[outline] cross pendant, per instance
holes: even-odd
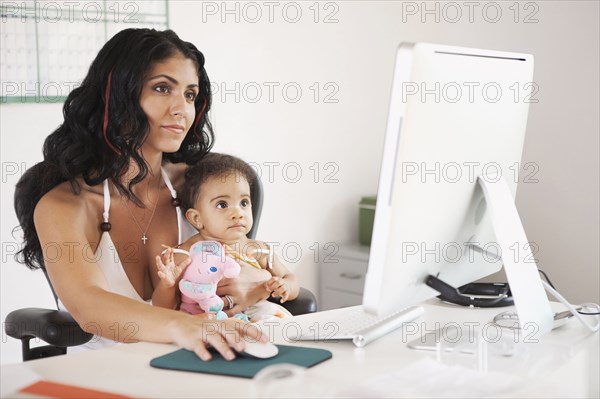
[[[145,246],[147,239],[148,241],[147,235],[146,237],[146,233],[143,233],[143,234],[142,238],[141,238]]]

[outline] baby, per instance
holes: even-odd
[[[200,241],[217,241],[223,245],[227,254],[238,262],[241,267],[254,267],[268,270],[273,275],[265,284],[265,288],[272,297],[280,297],[280,303],[294,299],[298,296],[299,286],[295,277],[264,242],[249,239],[245,236],[253,226],[251,195],[251,184],[257,179],[253,169],[241,159],[228,155],[216,153],[208,153],[199,163],[187,169],[185,186],[181,195],[182,205],[188,221],[199,231],[179,248],[188,251],[193,244]],[[188,260],[176,263],[174,252],[169,248],[162,257],[156,256],[156,262],[163,289],[169,290],[176,285]],[[265,300],[257,303],[244,311],[251,322],[277,317],[292,316],[286,309],[279,305]],[[170,297],[163,295],[153,295],[153,304],[157,306],[170,307],[178,301],[171,293]],[[226,295],[223,299],[225,309],[231,309],[234,305],[232,298]]]

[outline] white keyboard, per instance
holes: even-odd
[[[351,339],[356,346],[361,347],[377,339],[390,332],[402,327],[405,323],[413,321],[423,313],[423,307],[409,307],[385,316],[374,315],[365,311],[362,306],[355,306],[346,308],[325,311],[294,317],[294,322],[298,324],[300,334],[296,339],[301,340],[309,340],[313,341]]]

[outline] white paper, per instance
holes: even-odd
[[[24,362],[19,364],[3,365],[1,371],[0,397],[5,398],[5,397],[12,396],[21,389],[30,385],[38,381],[42,380],[41,376],[26,366]]]

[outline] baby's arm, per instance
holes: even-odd
[[[178,304],[177,295],[177,283],[183,271],[188,265],[190,261],[190,257],[183,255],[177,254],[179,263],[176,263],[173,249],[169,246],[163,256],[157,255],[155,259],[158,271],[158,275],[160,279],[154,290],[152,297],[152,305],[172,309],[176,309]]]
[[[268,265],[267,269],[273,276],[265,283],[265,287],[272,297],[281,297],[280,302],[283,303],[289,300],[293,300],[297,298],[300,288],[296,277],[285,265],[279,258],[278,256],[272,253]]]

